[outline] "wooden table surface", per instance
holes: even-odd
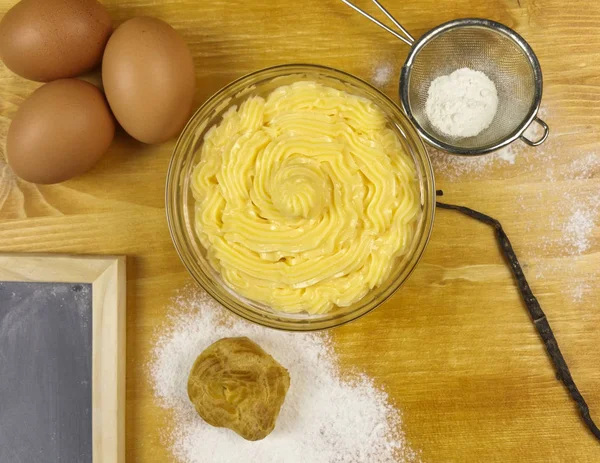
[[[403,412],[406,437],[425,462],[600,462],[600,445],[583,426],[570,399],[557,379],[488,228],[451,212],[439,211],[430,244],[422,261],[407,284],[391,301],[362,319],[332,332],[343,365],[357,367],[374,377]],[[593,0],[388,0],[384,3],[416,37],[443,21],[464,17],[485,17],[505,23],[523,35],[537,52],[544,74],[543,115],[553,130],[546,146],[535,149],[514,145],[515,164],[498,157],[463,165],[433,152],[438,186],[446,191],[446,201],[468,205],[493,215],[503,221],[553,327],[574,376],[596,419],[600,421],[600,287],[600,234],[598,226],[586,230],[587,246],[564,249],[561,238],[572,209],[596,201],[600,192],[600,164],[577,174],[575,167],[594,158],[600,135],[600,2]],[[50,252],[128,255],[127,371],[127,462],[173,461],[159,437],[168,417],[154,402],[146,368],[156,325],[164,321],[170,297],[191,282],[170,241],[164,210],[164,179],[174,141],[158,146],[142,146],[120,133],[107,155],[90,173],[58,186],[37,186],[17,180],[3,161],[6,132],[19,104],[39,85],[22,79],[0,66],[0,252]],[[409,48],[335,0],[237,0],[104,1],[116,24],[136,15],[158,16],[172,24],[188,40],[195,59],[198,83],[196,106],[232,79],[259,68],[282,63],[309,62],[333,66],[374,81],[396,101],[398,74]],[[13,5],[16,0],[0,0],[0,14]],[[356,1],[375,12],[369,1]]]

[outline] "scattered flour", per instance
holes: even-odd
[[[382,88],[386,87],[390,81],[393,75],[394,69],[390,63],[384,62],[378,64],[375,68],[371,78],[371,82],[377,87]]]
[[[499,150],[486,155],[476,156],[462,156],[446,153],[430,147],[428,149],[435,172],[437,176],[446,180],[454,181],[466,178],[481,178],[492,169],[498,166],[514,165],[517,157],[523,148],[518,142],[509,145]]]
[[[546,168],[545,176],[548,181],[555,182],[563,179],[570,180],[583,180],[594,177],[596,173],[600,172],[600,155],[593,153],[587,153],[577,158],[568,165],[551,165]],[[554,155],[552,159],[557,158]]]
[[[588,281],[584,280],[577,280],[573,286],[571,286],[570,293],[573,302],[578,303],[583,301],[587,292],[591,289],[591,285]]]
[[[544,250],[552,249],[557,255],[566,256],[579,256],[589,250],[592,245],[592,235],[598,224],[600,217],[600,192],[592,191],[588,192],[582,187],[575,185],[570,190],[557,192],[553,187],[549,186],[538,191],[534,203],[528,202],[526,197],[522,195],[517,201],[523,211],[542,205],[547,212],[545,223],[531,223],[525,231],[531,231],[533,226],[540,227],[549,236],[560,237],[552,239],[543,235],[538,248]],[[600,156],[593,153],[588,153],[578,157],[566,165],[552,165],[545,170],[543,179],[547,186],[566,180],[583,180],[593,177],[600,167]]]
[[[514,201],[516,213],[521,215],[544,208],[546,214],[537,221],[526,221],[524,230],[537,238],[520,252],[523,262],[533,270],[526,275],[542,283],[546,280],[560,281],[565,287],[564,297],[573,303],[582,303],[597,287],[597,280],[600,276],[600,265],[596,271],[590,271],[590,254],[597,243],[593,237],[600,224],[600,192],[585,187],[585,180],[600,177],[600,155],[592,152],[574,154],[569,146],[563,144],[560,137],[550,137],[543,145],[533,148],[518,140],[501,150],[482,156],[465,157],[447,154],[428,147],[437,180],[442,188],[449,183],[487,179],[492,175],[497,179],[526,175],[531,176],[532,182],[538,182],[539,189],[533,196],[529,193],[523,194]],[[541,136],[541,127],[537,124],[532,124],[525,134],[535,140]],[[563,187],[557,189],[553,184],[568,181],[573,190],[565,192]],[[537,115],[543,119],[547,119],[548,111],[543,106]]]
[[[593,153],[588,153],[578,158],[567,167],[566,172],[567,176],[571,179],[586,179],[591,177],[598,171],[600,171],[600,155]]]
[[[505,162],[511,165],[515,163],[516,155],[517,154],[515,150],[511,145],[508,145],[508,146],[502,149],[497,151],[494,155],[497,159],[500,159]]]
[[[573,249],[576,254],[581,254],[590,248],[590,235],[594,229],[597,213],[597,209],[586,207],[578,207],[569,217],[563,227],[564,245]]]
[[[600,223],[600,192],[585,190],[584,183],[577,184],[570,191],[558,192],[551,185],[566,180],[578,180],[583,181],[596,175],[600,167],[600,156],[593,153],[584,153],[568,163],[553,162],[544,172],[543,179],[547,187],[539,191],[534,198],[527,198],[522,195],[517,201],[521,210],[526,212],[538,209],[542,203],[546,213],[545,218],[537,222],[529,223],[525,231],[533,234],[538,238],[533,245],[525,250],[524,261],[536,269],[531,276],[540,281],[550,279],[559,280],[564,284],[566,296],[574,303],[581,303],[590,292],[598,285],[594,283],[600,276],[600,268],[590,271],[590,253],[595,243],[593,235]],[[560,156],[546,156],[542,155],[544,159],[560,160]]]
[[[453,182],[471,179],[481,179],[486,177],[491,171],[508,167],[516,164],[519,157],[525,159],[521,169],[528,171],[534,170],[534,160],[543,159],[548,162],[556,159],[556,152],[560,151],[560,143],[555,139],[551,138],[540,146],[533,148],[518,140],[503,148],[489,154],[478,156],[464,156],[449,154],[430,147],[428,149],[437,179]],[[538,124],[532,123],[525,133],[532,139],[538,139],[542,134],[542,129]],[[545,119],[547,112],[543,106],[538,113],[539,118]],[[548,167],[549,173],[553,168]]]
[[[324,333],[310,334],[283,332],[254,325],[230,314],[207,295],[196,289],[188,289],[175,299],[169,310],[172,314],[169,324],[160,328],[152,362],[149,366],[155,394],[162,406],[173,411],[172,427],[167,436],[176,460],[186,463],[230,463],[234,462],[279,463],[309,462],[314,463],[384,463],[414,461],[418,458],[408,447],[401,429],[401,414],[389,402],[386,394],[374,385],[373,380],[363,374],[354,374],[350,377],[342,376],[338,368],[329,337]],[[209,426],[196,413],[187,396],[187,378],[194,361],[203,350],[218,339],[233,336],[249,336],[290,371],[291,385],[274,431],[262,441],[247,442],[230,430]]]
[[[498,95],[495,85],[483,72],[465,68],[461,68],[448,75],[439,77],[433,80],[428,90],[428,97],[426,103],[426,113],[429,120],[434,127],[445,135],[456,138],[470,137],[475,136],[490,126],[497,110],[498,104]]]
[[[551,279],[563,282],[569,301],[580,304],[595,288],[595,280],[600,277],[600,266],[596,272],[590,272],[589,253],[595,244],[594,234],[600,224],[600,192],[585,187],[585,180],[600,176],[600,155],[592,152],[584,152],[577,156],[558,138],[551,137],[543,145],[533,148],[519,141],[488,155],[469,157],[451,155],[428,147],[437,179],[444,190],[444,184],[485,179],[493,173],[494,178],[508,178],[521,175],[530,175],[533,182],[539,182],[539,189],[533,197],[528,193],[516,198],[515,205],[517,214],[531,212],[542,207],[547,213],[539,220],[526,223],[525,232],[536,236],[534,243],[521,251],[523,261],[535,270],[529,276],[539,281]],[[541,128],[533,123],[527,134],[533,140],[541,136]],[[564,187],[557,189],[552,184],[567,181],[573,186],[571,191],[564,192]],[[537,114],[544,120],[548,114],[544,107]],[[582,181],[574,184],[573,180]],[[570,160],[564,159],[568,155]]]

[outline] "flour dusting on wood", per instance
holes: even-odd
[[[167,439],[177,461],[184,463],[228,463],[235,462],[258,463],[365,463],[388,463],[414,461],[418,459],[407,443],[402,430],[401,414],[391,403],[386,393],[376,385],[372,378],[358,372],[343,374],[339,369],[329,336],[325,333],[291,333],[258,326],[231,314],[199,289],[186,289],[166,310],[171,314],[168,325],[159,327],[153,361],[149,366],[155,395],[161,406],[171,411],[172,420],[168,425]],[[290,372],[291,384],[274,431],[263,440],[254,442],[246,441],[229,429],[211,427],[198,416],[187,396],[187,379],[194,361],[203,350],[219,338],[246,336],[257,343]]]

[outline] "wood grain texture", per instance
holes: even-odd
[[[439,211],[431,241],[423,260],[406,285],[388,303],[362,319],[334,331],[335,345],[344,366],[360,368],[374,377],[403,412],[406,437],[426,462],[600,462],[600,446],[581,424],[573,404],[556,378],[488,227],[446,211]],[[383,3],[416,37],[442,22],[461,17],[483,17],[503,22],[524,36],[538,55],[544,74],[543,116],[552,129],[547,145],[536,149],[519,146],[515,163],[493,162],[476,175],[456,175],[433,153],[438,187],[444,189],[447,202],[465,204],[500,219],[525,266],[533,288],[549,318],[572,372],[596,419],[600,421],[600,330],[599,289],[600,233],[597,223],[591,232],[589,247],[576,258],[559,245],[562,229],[554,224],[573,212],[559,207],[567,195],[580,203],[599,197],[600,165],[576,178],[566,174],[571,164],[598,149],[600,90],[600,3],[595,0],[402,0],[387,0]],[[109,152],[89,174],[57,186],[34,186],[17,180],[6,165],[0,165],[0,251],[107,253],[128,255],[127,330],[127,462],[173,461],[161,438],[161,431],[170,417],[154,402],[146,364],[150,359],[155,327],[167,318],[166,308],[175,291],[191,281],[172,247],[164,214],[164,180],[174,142],[147,148],[120,134]],[[373,81],[382,67],[391,69],[391,76],[380,85],[397,102],[397,82],[408,48],[336,0],[278,1],[104,0],[116,24],[140,14],[162,17],[182,33],[194,53],[198,83],[195,106],[231,80],[256,69],[281,63],[308,62],[333,66]],[[0,66],[0,140],[4,140],[8,126],[19,104],[38,84],[25,81]],[[580,301],[570,295],[574,279],[588,283]],[[0,13],[7,10],[15,0],[0,0]],[[374,8],[367,0],[355,0],[366,8]],[[553,181],[549,180],[548,169],[554,169]]]
[[[106,462],[125,463],[125,401],[126,393],[125,388],[126,348],[125,344],[126,328],[126,264],[125,257],[74,256],[70,255],[0,253],[0,281],[84,283],[92,285],[92,414],[92,454],[94,462]]]
[[[92,413],[93,457],[94,463],[110,461],[117,463],[125,463],[126,454],[125,427],[126,396],[126,271],[125,257],[105,258],[106,267],[93,281],[92,288],[93,301],[92,376]]]

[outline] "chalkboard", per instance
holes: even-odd
[[[39,283],[35,282],[0,282],[0,462],[25,463],[43,462],[92,463],[92,397],[91,393],[92,365],[92,284]]]
[[[16,254],[0,254],[0,463],[125,463],[125,315],[126,295],[125,257]]]

